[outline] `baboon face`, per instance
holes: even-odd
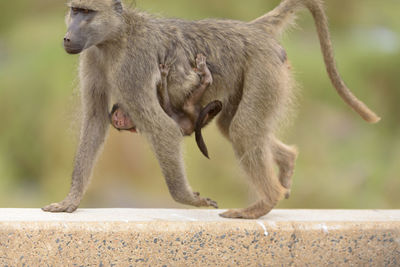
[[[66,22],[68,30],[64,38],[64,47],[67,53],[72,54],[77,54],[90,47],[96,45],[98,45],[112,38],[113,34],[117,33],[122,22],[121,13],[122,15],[122,5],[120,0],[71,0],[69,4],[70,9],[66,17]]]

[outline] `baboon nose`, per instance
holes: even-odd
[[[64,49],[65,49],[67,53],[72,54],[76,54],[80,53],[83,49],[83,47],[81,44],[80,39],[75,36],[69,32],[67,32],[64,37],[63,40]]]

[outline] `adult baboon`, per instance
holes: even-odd
[[[225,211],[221,216],[235,218],[257,218],[269,212],[283,196],[290,183],[296,152],[276,139],[274,133],[277,123],[290,103],[292,80],[283,49],[278,42],[279,34],[295,12],[305,6],[313,15],[329,77],[341,97],[368,122],[376,122],[380,119],[351,93],[340,78],[335,65],[326,17],[320,0],[283,0],[279,6],[265,15],[251,22],[209,19],[197,21],[157,18],[136,10],[124,9],[120,0],[70,0],[71,10],[67,17],[68,30],[64,44],[66,51],[72,54],[80,53],[80,75],[82,95],[83,119],[80,141],[75,159],[71,190],[63,201],[46,206],[43,210],[55,212],[65,211],[72,212],[77,208],[85,192],[96,156],[105,139],[109,123],[108,116],[109,98],[113,97],[137,124],[137,128],[146,135],[159,161],[171,195],[177,202],[197,206],[216,206],[216,203],[193,192],[188,183],[184,172],[181,151],[182,134],[177,124],[162,110],[157,98],[157,85],[161,78],[158,68],[161,60],[170,50],[175,53],[176,59],[170,70],[168,85],[172,106],[181,107],[190,89],[199,82],[199,76],[192,70],[194,56],[200,53],[207,55],[207,62],[214,80],[202,98],[203,105],[216,98],[224,104],[218,119],[218,125],[221,131],[231,142],[239,162],[257,191],[260,199],[248,208]],[[279,178],[274,172],[274,160],[280,168]]]

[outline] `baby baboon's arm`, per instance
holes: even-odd
[[[171,117],[175,120],[176,120],[176,116],[177,117],[172,108],[167,87],[167,79],[169,71],[169,66],[165,64],[161,64],[159,65],[161,76],[161,82],[158,91],[160,98],[160,103],[165,112]]]

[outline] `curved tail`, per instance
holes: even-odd
[[[265,27],[267,31],[274,35],[279,35],[292,17],[296,11],[305,7],[310,11],[313,16],[315,23],[325,64],[329,77],[336,90],[343,100],[359,114],[366,122],[375,123],[381,119],[352,93],[345,84],[340,76],[336,66],[330,35],[328,28],[328,24],[326,15],[324,11],[322,0],[283,0],[280,5],[270,12],[263,16],[251,22],[252,23]]]
[[[203,154],[205,157],[209,158],[207,147],[202,136],[202,134],[201,129],[209,123],[222,109],[222,102],[218,100],[214,100],[205,106],[200,112],[195,125],[195,136],[196,142],[200,150]]]

